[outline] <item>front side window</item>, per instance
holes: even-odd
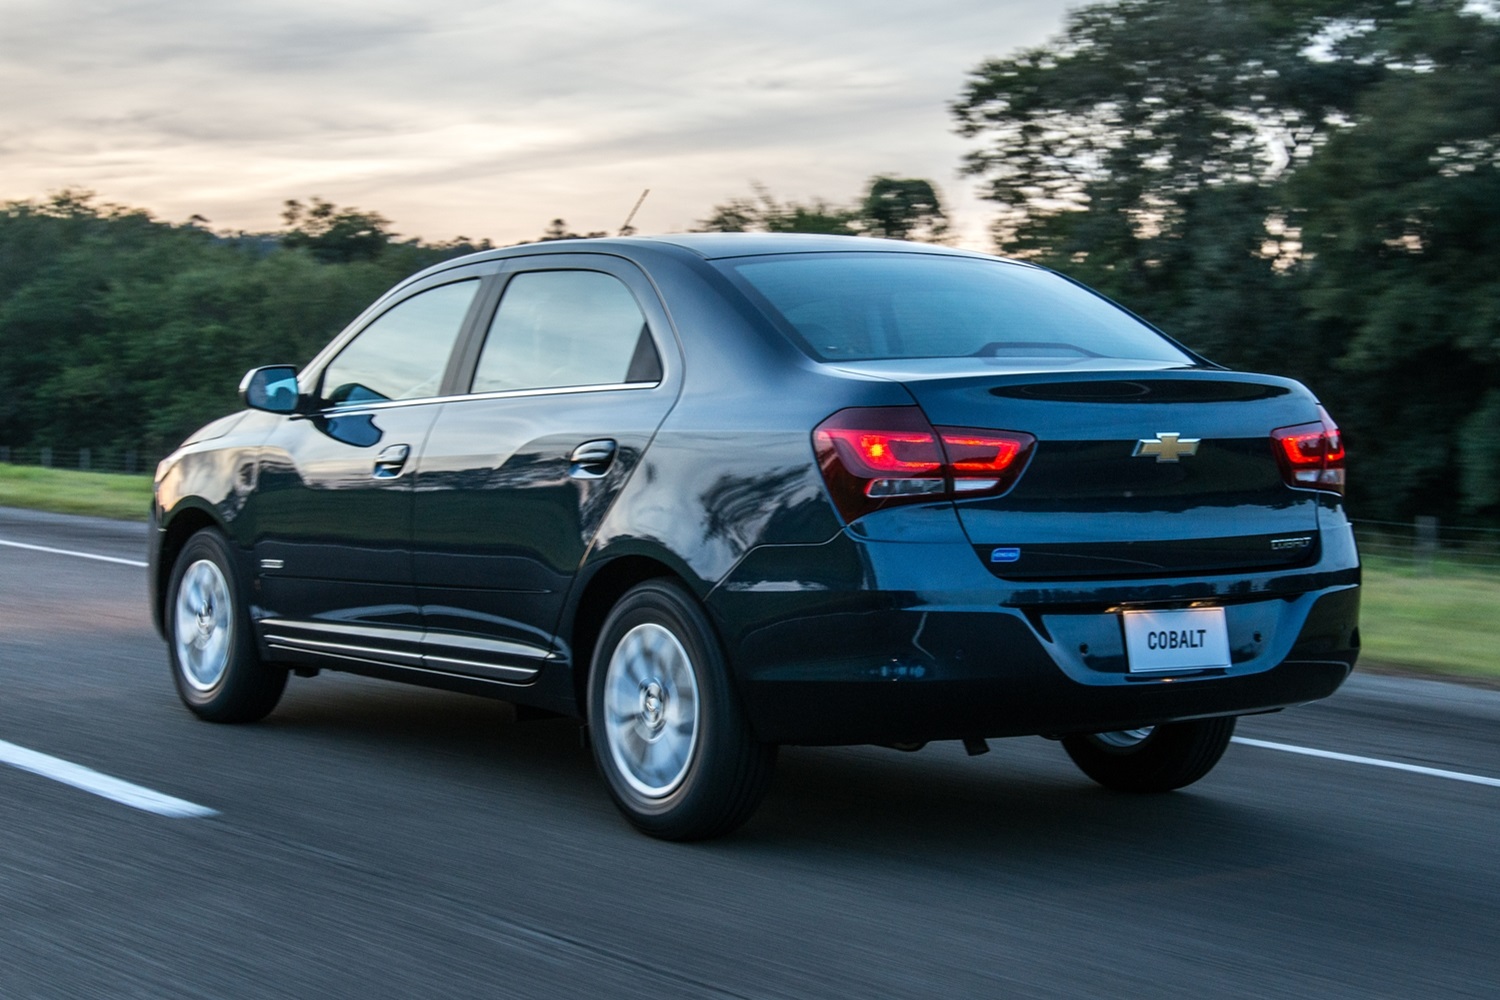
[[[520,273],[509,281],[485,340],[471,390],[477,393],[659,381],[662,369],[642,312],[630,290],[618,279],[602,272],[558,270]]]
[[[433,288],[401,301],[374,320],[340,351],[323,373],[321,397],[325,405],[352,405],[421,398],[438,395],[452,349],[479,287],[479,280],[466,280]]]
[[[948,256],[895,253],[797,254],[727,261],[719,265],[736,277],[786,326],[809,356],[821,361],[954,357],[1042,358],[1063,361],[1099,357],[1192,364],[1193,360],[1148,326],[1105,299],[1049,271],[1000,261]]]

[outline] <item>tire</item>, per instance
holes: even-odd
[[[1205,776],[1218,762],[1228,745],[1235,727],[1235,716],[1160,725],[1139,730],[1067,736],[1061,741],[1065,750],[1083,773],[1104,787],[1116,790],[1143,793],[1158,793],[1185,787]]]
[[[594,758],[614,801],[629,822],[647,835],[680,842],[726,835],[747,821],[765,793],[774,765],[776,746],[754,741],[731,684],[724,655],[710,622],[692,595],[674,581],[654,580],[637,585],[620,599],[605,620],[590,668],[588,714]]]
[[[187,540],[172,569],[164,615],[173,680],[182,702],[204,720],[229,723],[257,721],[271,712],[279,701],[287,680],[287,669],[260,662],[229,544],[217,530],[204,528]]]

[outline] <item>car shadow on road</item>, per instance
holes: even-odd
[[[1101,790],[1075,770],[1057,744],[1036,739],[993,740],[993,753],[969,759],[956,744],[935,744],[916,755],[875,748],[783,748],[771,789],[756,815],[738,834],[703,848],[736,854],[817,857],[833,850],[840,858],[912,856],[931,864],[960,864],[987,859],[1090,859],[1096,875],[1131,858],[1169,858],[1178,870],[1220,871],[1226,850],[1233,849],[1236,871],[1282,865],[1293,845],[1338,847],[1327,831],[1308,830],[1215,787],[1227,778],[1213,773],[1191,789],[1163,795],[1128,795]],[[279,740],[308,741],[320,752],[385,757],[475,793],[532,799],[534,807],[566,823],[566,810],[589,806],[577,818],[579,825],[623,829],[606,806],[607,797],[574,721],[560,718],[521,722],[507,703],[338,676],[332,684],[296,682],[283,706],[262,725]]]
[[[1128,880],[1128,871],[1169,871],[1176,878],[1219,878],[1288,869],[1293,857],[1301,868],[1314,856],[1334,861],[1340,844],[1330,831],[1313,829],[1237,795],[1225,776],[1211,774],[1194,787],[1167,794],[1137,795],[1102,790],[1075,770],[1059,745],[1036,739],[994,740],[992,754],[968,759],[956,745],[936,744],[914,756],[877,748],[785,748],[770,795],[740,839],[741,849],[785,851],[789,846],[874,858],[898,856],[933,867],[960,870],[1042,864],[1058,878],[1070,870],[1095,883]]]

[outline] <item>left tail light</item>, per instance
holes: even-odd
[[[1035,443],[1034,436],[1021,432],[986,429],[931,426],[918,407],[849,408],[835,413],[814,430],[813,441],[820,468],[834,502],[847,522],[884,507],[905,503],[1001,494],[1011,489],[1025,467]]]
[[[1294,487],[1326,490],[1343,494],[1345,486],[1345,454],[1341,433],[1326,411],[1319,406],[1320,421],[1281,428],[1272,431],[1273,445],[1286,483]]]

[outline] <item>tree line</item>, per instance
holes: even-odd
[[[1398,520],[1421,512],[1473,523],[1500,523],[1500,180],[1500,9],[1486,0],[1110,0],[1075,9],[1049,44],[975,67],[951,107],[955,127],[976,143],[963,168],[996,206],[995,250],[1036,261],[1086,281],[1220,364],[1299,377],[1317,392],[1345,430],[1351,458],[1351,502],[1358,517]],[[83,194],[66,192],[0,208],[0,445],[117,448],[163,453],[193,427],[236,406],[234,388],[245,369],[269,361],[303,362],[380,292],[415,269],[490,245],[462,238],[438,244],[399,239],[380,215],[323,201],[286,202],[282,229],[272,233],[214,233],[197,217],[178,225]],[[877,177],[849,203],[783,201],[762,187],[713,207],[698,229],[840,233],[942,241],[948,222],[934,184],[919,178]],[[576,237],[559,218],[538,239]]]

